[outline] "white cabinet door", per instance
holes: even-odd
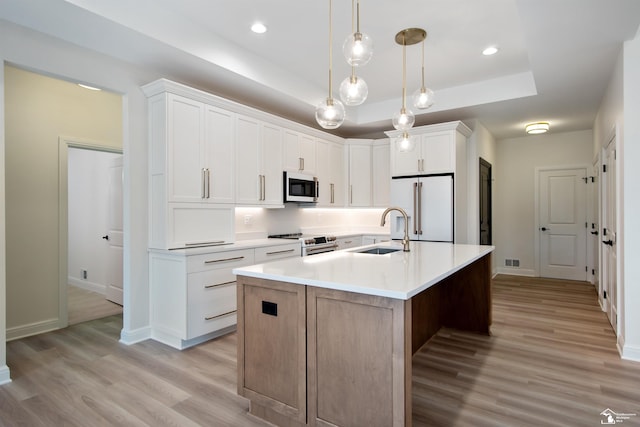
[[[210,203],[233,203],[235,198],[234,177],[233,167],[235,150],[235,118],[234,114],[224,110],[210,106],[205,106],[205,131],[204,135],[205,153],[205,160],[204,164],[205,172],[205,200]]]
[[[420,174],[421,158],[421,135],[410,135],[414,148],[410,151],[400,152],[396,146],[395,141],[396,138],[390,138],[391,141],[390,146],[391,168],[392,176],[410,176]]]
[[[283,206],[283,178],[282,155],[283,148],[282,129],[277,126],[263,123],[261,129],[260,160],[260,169],[263,177],[262,190],[262,204],[272,206]]]
[[[378,207],[385,207],[389,206],[390,188],[390,150],[387,140],[376,142],[376,143],[372,148],[372,205]]]
[[[456,153],[455,140],[455,131],[445,131],[435,133],[422,135],[421,146],[422,169],[421,173],[427,174],[446,173],[451,173],[455,172]]]
[[[204,147],[202,143],[204,127],[203,122],[203,116],[204,104],[177,95],[167,94],[167,134],[168,178],[168,202],[202,202],[204,193],[204,174],[203,165]]]
[[[354,207],[371,207],[371,145],[349,145],[349,206]]]
[[[311,137],[291,130],[284,130],[284,141],[283,164],[285,170],[292,171],[297,171],[309,174],[314,174],[316,170],[315,140]]]
[[[261,203],[262,187],[262,175],[260,165],[260,150],[259,125],[258,121],[244,116],[238,116],[236,122],[236,203],[241,204],[257,205]]]
[[[345,150],[343,144],[335,143],[330,143],[329,149],[330,173],[330,206],[341,207],[345,206],[345,194],[346,190],[345,179]]]
[[[316,140],[316,161],[317,171],[316,175],[318,179],[319,187],[319,191],[317,205],[319,207],[326,207],[331,206],[332,196],[331,198],[332,188],[331,171],[329,142],[320,140]]]

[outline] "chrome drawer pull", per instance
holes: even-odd
[[[205,289],[209,289],[213,288],[227,285],[236,283],[236,281],[230,281],[228,282],[222,282],[224,283],[205,285],[204,287]]]
[[[213,316],[209,316],[204,318],[205,321],[211,320],[222,317],[234,314],[238,311],[237,310],[233,310],[219,315]]]
[[[224,239],[223,241],[213,241],[207,242],[189,243],[185,243],[185,246],[196,246],[211,245],[215,245],[224,244],[225,243]]]
[[[222,259],[216,260],[210,260],[204,261],[204,264],[209,264],[221,262],[225,262],[232,261],[241,260],[245,258],[244,256],[238,256],[240,257],[235,257]]]
[[[291,249],[287,250],[283,250],[271,252],[267,252],[266,255],[272,255],[288,253],[293,252],[296,250],[294,249]]]

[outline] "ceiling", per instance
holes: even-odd
[[[347,121],[333,133],[345,137],[382,137],[385,130],[392,130],[390,117],[400,108],[402,88],[402,48],[393,41],[397,31],[414,26],[425,29],[426,85],[436,92],[436,104],[428,110],[414,110],[417,126],[453,120],[480,120],[497,139],[524,136],[524,124],[533,121],[550,121],[553,133],[590,129],[624,41],[635,38],[640,22],[640,0],[361,0],[361,30],[374,39],[374,58],[355,72],[369,84],[369,97],[361,107],[347,107]],[[328,96],[328,0],[108,0],[3,0],[0,4],[0,18],[155,71],[160,75],[317,128],[314,116],[315,106]],[[351,31],[351,0],[333,0],[333,92],[351,71],[341,53],[342,42]],[[407,47],[407,94],[420,86],[421,44]],[[269,27],[265,34],[253,34],[248,27],[257,20]],[[492,44],[500,49],[495,56],[482,56],[482,50]]]

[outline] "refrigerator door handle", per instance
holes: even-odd
[[[413,186],[413,234],[418,234],[418,199],[417,201],[418,195],[418,183],[414,181]]]
[[[421,210],[422,206],[422,187],[423,183],[419,181],[418,186],[418,204],[417,208],[418,228],[418,234],[422,236],[422,214]]]

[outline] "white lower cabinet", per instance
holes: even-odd
[[[289,257],[301,256],[300,242],[290,244],[205,253],[190,254],[186,251],[151,251],[150,256],[151,319],[151,338],[181,350],[235,330],[237,321],[236,312],[237,299],[236,290],[236,277],[232,272],[233,268]]]
[[[362,240],[363,242],[361,234],[356,236],[340,237],[335,240],[338,246],[338,250],[346,249],[356,247],[363,246]]]

